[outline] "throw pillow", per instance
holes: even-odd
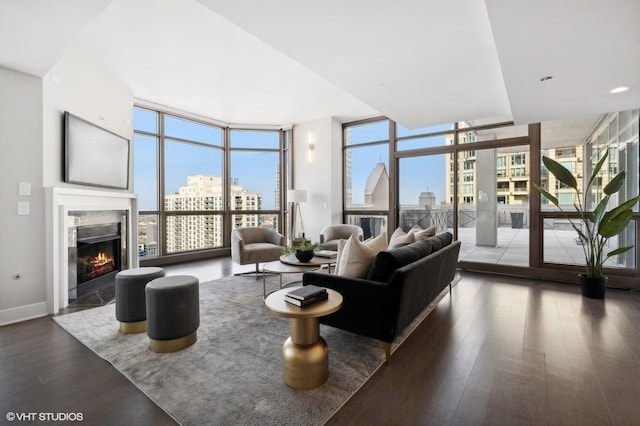
[[[334,269],[333,274],[338,275],[339,275],[338,271],[339,271],[340,260],[347,240],[343,239],[340,239],[337,244],[337,250],[336,261]]]
[[[363,242],[370,247],[376,251],[376,253],[388,249],[388,247],[386,231],[383,231],[379,236],[375,237],[371,237]]]
[[[353,278],[366,278],[370,267],[376,253],[373,249],[362,242],[354,235],[351,235],[342,248],[339,262],[337,265],[337,269],[336,274],[341,276]]]
[[[422,230],[422,229],[414,231],[414,236],[416,241],[424,239],[428,239],[428,238],[436,235],[436,231],[435,227],[429,227],[429,228]]]
[[[397,247],[415,242],[415,237],[413,232],[408,234],[403,231],[399,226],[393,233],[390,238],[389,242],[388,247],[391,248]]]
[[[419,225],[415,225],[406,233],[410,234],[415,232],[422,231],[422,229]]]

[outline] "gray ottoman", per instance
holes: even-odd
[[[140,268],[133,268],[121,271],[116,274],[115,283],[116,318],[120,323],[120,332],[127,334],[144,332],[147,326],[146,319],[145,286],[151,281],[157,278],[164,277],[165,273],[163,269],[159,267],[142,267]]]
[[[199,326],[199,281],[197,277],[185,275],[177,275],[154,279],[145,288],[146,297],[147,333],[150,341],[149,348],[156,352],[173,352],[186,348],[197,341],[197,330]]]

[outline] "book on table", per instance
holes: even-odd
[[[326,288],[313,285],[309,285],[305,286],[299,287],[288,292],[286,295],[287,296],[293,299],[304,301],[310,299],[319,295],[327,293]]]
[[[337,251],[322,249],[324,250],[319,250],[315,252],[315,255],[321,257],[328,258],[332,259],[337,257]]]
[[[285,302],[292,304],[299,307],[304,307],[328,299],[329,294],[325,291],[326,292],[320,293],[313,297],[308,298],[304,300],[301,300],[290,297],[286,294],[284,298]]]

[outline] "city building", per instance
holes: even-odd
[[[167,215],[166,231],[167,253],[172,253],[223,246],[223,231],[222,214],[202,214],[184,215]],[[170,212],[208,211],[214,212],[223,210],[222,177],[205,175],[187,176],[187,185],[180,187],[178,193],[165,195],[164,200],[165,211]],[[231,197],[234,210],[261,210],[262,200],[262,194],[246,190],[234,180],[231,185]],[[234,227],[243,227],[258,226],[259,220],[259,215],[255,214],[234,215]]]

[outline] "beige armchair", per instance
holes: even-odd
[[[322,249],[331,250],[337,250],[337,246],[340,239],[348,239],[353,233],[357,236],[359,240],[363,240],[364,233],[362,228],[358,225],[342,224],[337,225],[331,225],[327,226],[321,230],[319,241]]]
[[[254,227],[248,227],[233,229],[231,235],[231,250],[232,260],[241,265],[256,263],[256,273],[260,273],[259,266],[259,262],[266,262],[278,260],[283,253],[286,247],[285,242],[285,237],[276,231],[268,228]]]

